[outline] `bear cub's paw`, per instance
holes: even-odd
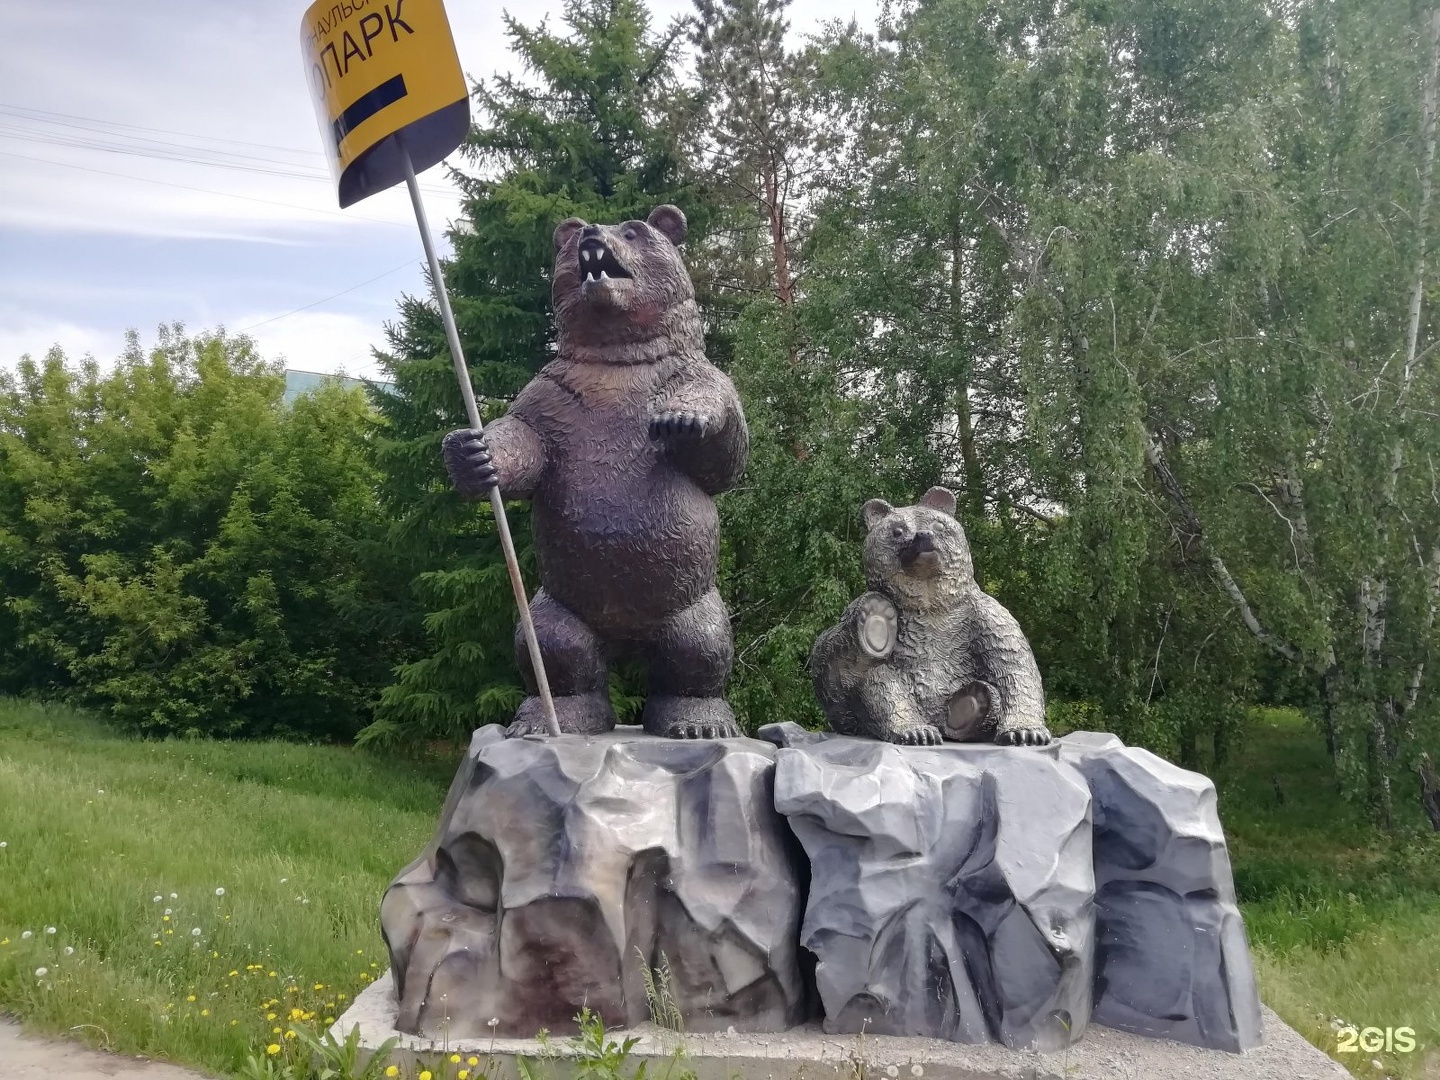
[[[887,741],[906,746],[940,746],[944,740],[939,728],[929,724],[918,724],[901,728],[889,730],[884,734]]]
[[[998,732],[994,741],[1000,745],[1007,745],[1018,746],[1022,745],[1037,746],[1047,745],[1052,741],[1052,737],[1047,728],[1042,726],[1021,726]]]
[[[863,598],[857,607],[855,628],[859,646],[863,654],[874,660],[885,660],[892,654],[898,638],[898,611],[894,604],[881,595],[872,593]]]
[[[698,413],[685,411],[664,411],[650,416],[649,427],[651,437],[663,442],[695,441],[700,439],[714,429],[714,422],[708,417]]]
[[[459,429],[448,433],[443,442],[443,456],[447,471],[455,488],[461,495],[472,498],[488,495],[499,483],[499,472],[493,461],[483,433],[473,429]]]

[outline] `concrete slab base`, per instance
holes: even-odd
[[[645,1061],[647,1078],[678,1077],[682,1067],[700,1080],[1103,1080],[1347,1080],[1349,1073],[1265,1008],[1263,1045],[1252,1051],[1234,1055],[1089,1025],[1083,1039],[1066,1053],[1042,1054],[1016,1052],[999,1045],[972,1046],[923,1038],[825,1035],[816,1024],[779,1034],[686,1034],[682,1038],[650,1024],[608,1034],[619,1042],[632,1035],[639,1039],[626,1066],[628,1074]],[[535,1039],[433,1040],[404,1035],[393,1029],[398,1011],[389,974],[361,993],[331,1030],[339,1038],[359,1025],[362,1045],[372,1050],[394,1036],[400,1040],[392,1056],[397,1064],[432,1063],[452,1053],[481,1058],[480,1068],[490,1080],[516,1077],[515,1058],[544,1059],[547,1051]],[[549,1045],[553,1068],[540,1075],[569,1080],[565,1058],[573,1056],[568,1038],[560,1037]],[[672,1065],[678,1048],[683,1045],[684,1063]]]

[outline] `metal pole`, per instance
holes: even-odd
[[[456,375],[459,382],[469,424],[474,431],[484,431],[447,293],[441,266],[435,250],[410,157],[402,141],[398,140],[405,173],[406,183],[413,206],[446,333]],[[561,733],[529,609],[528,602],[504,508],[502,495],[497,485],[490,493],[491,504],[519,612],[522,630],[532,663],[539,696],[544,707],[549,735],[558,737]]]

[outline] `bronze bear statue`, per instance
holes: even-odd
[[[529,605],[562,733],[600,733],[616,723],[608,692],[608,665],[618,657],[637,656],[647,667],[647,694],[641,721],[649,733],[678,738],[719,738],[740,733],[723,693],[734,659],[729,615],[716,588],[718,515],[713,497],[739,481],[750,446],[741,404],[730,379],[707,361],[693,286],[678,249],[686,234],[686,219],[676,207],[665,205],[647,218],[606,226],[568,218],[554,231],[553,304],[558,333],[557,354],[521,392],[507,412],[481,433],[464,429],[447,434],[442,452],[456,490],[470,498],[487,495],[497,483],[505,497],[532,500],[532,528],[541,586]],[[528,651],[517,631],[515,653],[528,693],[508,731],[513,737],[547,730]]]
[[[868,533],[864,549],[864,565],[870,590],[849,605],[839,623],[823,632],[814,644],[810,664],[815,688],[833,731],[912,745],[937,745],[944,739],[1034,745],[1049,743],[1041,678],[1027,640],[1013,616],[975,583],[967,538],[955,515],[955,496],[947,488],[932,488],[917,506],[897,508],[880,499],[869,500],[862,510]]]

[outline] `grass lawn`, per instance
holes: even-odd
[[[95,1044],[234,1074],[248,1055],[276,1045],[275,1064],[300,1055],[285,1033],[292,1022],[318,1028],[385,967],[377,905],[384,886],[428,841],[455,762],[393,762],[343,749],[268,743],[146,742],[116,738],[90,718],[59,708],[0,700],[0,965],[0,1008],[21,1016],[32,1030],[73,1034]],[[1389,838],[1376,835],[1334,791],[1322,745],[1296,715],[1265,711],[1219,782],[1221,802],[1265,1001],[1315,1043],[1334,1053],[1333,1017],[1364,1027],[1414,1027],[1420,1049],[1411,1054],[1337,1055],[1360,1076],[1440,1077],[1440,839],[1415,827]]]

